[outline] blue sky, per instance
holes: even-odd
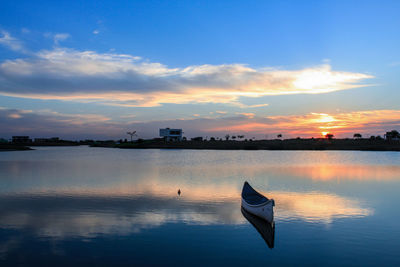
[[[260,137],[282,133],[288,137],[304,136],[309,137],[328,131],[340,136],[351,136],[354,131],[370,134],[380,134],[400,126],[399,108],[400,34],[400,1],[108,1],[39,1],[11,1],[2,3],[0,14],[0,123],[4,125],[1,136],[26,133],[36,137],[57,135],[67,138],[123,138],[127,130],[136,129],[144,138],[156,136],[159,127],[184,127],[187,135],[222,136],[226,133]]]

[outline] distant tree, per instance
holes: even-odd
[[[391,130],[393,131],[388,132],[384,135],[387,140],[398,139],[400,138],[400,133],[396,130]]]
[[[333,139],[334,135],[333,134],[329,134],[329,133],[325,135],[326,138],[330,140]]]
[[[240,139],[242,139],[246,136],[242,135],[238,135],[239,140]]]
[[[378,140],[382,140],[383,138],[379,135],[377,135],[375,139]]]
[[[232,136],[231,138],[235,140],[236,138],[236,136]]]
[[[370,140],[375,140],[376,138],[376,137],[372,135],[371,137],[370,135]]]
[[[282,138],[282,134],[279,134],[278,133],[277,138]]]
[[[393,136],[398,137],[400,137],[400,133],[396,130],[392,130],[391,132]]]
[[[362,135],[360,133],[356,133],[352,136],[357,139],[363,138],[362,137]]]
[[[210,141],[215,141],[216,139],[214,137],[210,137]]]
[[[133,140],[133,136],[137,136],[136,133],[136,131],[131,131],[133,132],[127,132],[128,136],[129,134],[131,138],[131,143]]]
[[[203,141],[203,137],[193,137],[195,138],[191,138],[191,141]]]
[[[226,142],[227,141],[228,141],[230,137],[230,135],[229,134],[225,135]]]

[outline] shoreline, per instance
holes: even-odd
[[[36,150],[26,146],[16,145],[12,145],[8,144],[6,145],[0,145],[0,152],[13,151],[29,151]]]
[[[318,151],[329,150],[335,150],[344,151],[348,150],[359,151],[400,151],[400,141],[375,140],[365,139],[330,139],[288,139],[284,140],[267,140],[245,141],[192,141],[170,142],[144,140],[141,142],[130,142],[112,145],[105,145],[97,144],[92,146],[97,147],[111,147],[123,149],[183,149],[206,150],[291,150],[314,150]]]
[[[217,140],[166,142],[160,139],[144,140],[140,140],[129,142],[117,143],[113,141],[99,141],[89,144],[64,143],[58,144],[49,144],[44,146],[54,147],[58,146],[62,147],[71,146],[89,145],[91,147],[115,148],[124,149],[180,149],[203,150],[264,150],[287,151],[300,151],[298,150],[308,151],[396,151],[400,152],[400,140],[390,140],[352,139],[320,139],[311,139],[259,140],[249,141]],[[36,150],[31,147],[39,146],[43,146],[43,144],[0,144],[0,151],[25,151]]]

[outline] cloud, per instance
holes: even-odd
[[[239,132],[249,132],[261,134],[270,132],[277,133],[283,133],[290,136],[316,137],[320,136],[323,132],[330,132],[335,134],[335,136],[351,136],[356,132],[365,133],[382,134],[391,129],[400,127],[400,110],[370,110],[366,111],[356,111],[345,113],[332,114],[318,113],[311,113],[303,115],[270,116],[263,118],[246,116],[252,120],[243,121],[239,121],[235,124],[231,124],[207,129],[207,131],[216,132],[224,132],[228,131]]]
[[[21,42],[17,39],[11,36],[7,31],[1,30],[0,33],[0,44],[1,44],[5,46],[14,51],[24,52],[25,50]]]
[[[257,104],[249,105],[238,102],[236,103],[232,103],[235,105],[241,108],[246,108],[246,109],[250,108],[254,108],[265,107],[269,105],[270,104]]]
[[[108,138],[115,139],[126,138],[126,131],[133,129],[137,131],[140,138],[151,138],[158,137],[158,129],[163,127],[182,128],[187,137],[202,136],[209,136],[222,137],[226,134],[242,134],[264,138],[266,134],[282,134],[286,138],[301,136],[302,137],[320,137],[323,132],[331,132],[337,137],[352,137],[354,133],[382,135],[387,131],[400,128],[400,110],[380,110],[358,111],[334,114],[312,113],[301,115],[274,116],[260,117],[251,113],[239,114],[235,116],[200,117],[194,115],[186,119],[143,121],[133,115],[128,117],[122,116],[124,121],[115,121],[105,116],[93,114],[62,114],[48,110],[36,111],[0,108],[0,121],[3,137],[14,135],[57,136],[73,139],[98,138],[104,139]]]
[[[135,118],[138,117],[134,114],[130,114],[128,115],[121,115],[120,118],[127,119]]]
[[[53,39],[55,44],[58,45],[60,41],[63,41],[69,38],[70,38],[70,34],[66,33],[56,33],[58,34],[54,34]]]
[[[99,35],[100,31],[96,29],[96,30],[93,31],[93,34],[97,35],[98,33]]]
[[[27,28],[22,28],[21,31],[23,34],[28,34],[32,32]]]
[[[17,113],[12,113],[8,115],[9,118],[16,119],[22,118],[22,115]]]
[[[255,114],[253,113],[236,113],[238,114],[246,117],[251,119],[255,117]]]
[[[52,136],[54,135],[75,138],[78,136],[94,136],[109,137],[109,135],[117,135],[117,133],[123,130],[120,125],[112,123],[108,117],[96,114],[63,114],[49,110],[32,111],[30,110],[12,109],[0,108],[0,123],[2,125],[2,135],[20,135],[27,134],[35,137],[42,136]],[[101,134],[96,134],[97,132],[101,132]]]
[[[170,68],[160,63],[153,63],[132,55],[109,53],[97,53],[93,51],[80,51],[63,48],[56,48],[52,50],[44,50],[37,53],[34,57],[3,61],[0,66],[0,94],[19,97],[41,99],[54,99],[83,102],[93,102],[117,106],[148,107],[157,106],[167,103],[175,104],[196,103],[220,103],[231,104],[245,107],[261,107],[267,104],[252,105],[248,106],[239,102],[241,97],[250,97],[254,98],[269,95],[302,94],[311,94],[326,93],[364,86],[363,81],[374,76],[359,73],[335,71],[327,64],[299,70],[257,69],[241,64],[203,65],[190,66],[183,68]],[[54,36],[56,42],[63,40],[69,35],[61,34]]]

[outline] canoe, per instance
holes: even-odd
[[[263,219],[267,221],[272,223],[274,216],[273,212],[273,208],[275,204],[273,199],[269,199],[256,191],[251,187],[247,181],[243,184],[242,195],[242,206],[246,211]]]
[[[266,243],[270,249],[274,248],[275,227],[275,223],[273,222],[271,223],[257,216],[251,214],[245,210],[244,210],[242,206],[241,211],[243,215],[254,227],[259,233]]]

